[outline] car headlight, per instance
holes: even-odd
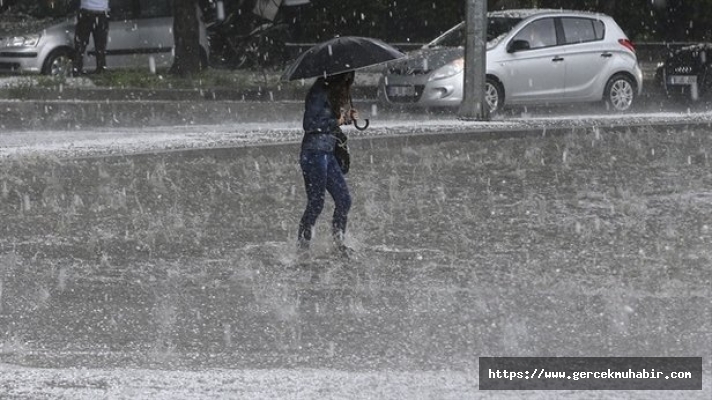
[[[460,73],[464,70],[464,57],[459,59],[455,60],[438,69],[430,76],[429,81],[439,80],[451,77]]]
[[[6,43],[8,47],[16,47],[35,46],[38,44],[41,34],[30,34],[32,35],[18,36],[8,38]]]

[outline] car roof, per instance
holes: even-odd
[[[544,9],[533,8],[529,9],[513,9],[492,11],[488,12],[488,17],[513,18],[525,19],[533,16],[544,15],[577,15],[600,16],[606,16],[606,15],[598,12],[563,9]]]
[[[512,9],[491,11],[487,13],[488,18],[500,18],[524,20],[531,17],[548,15],[553,16],[580,16],[584,15],[588,16],[605,17],[609,17],[605,14],[597,12],[563,9],[525,8],[527,9]],[[462,21],[424,45],[423,48],[427,48],[432,46],[440,41],[447,36],[453,31],[460,29],[466,24],[466,21]]]
[[[546,15],[583,15],[603,17],[607,17],[608,15],[598,12],[562,9],[551,9],[534,8],[530,9],[512,9],[491,11],[487,13],[488,18],[511,18],[523,20],[533,16]],[[465,21],[461,21],[443,34],[444,35],[448,32],[456,29],[461,26],[465,25]]]

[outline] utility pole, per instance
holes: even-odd
[[[460,119],[473,120],[489,120],[489,108],[486,103],[485,98],[486,66],[486,42],[487,20],[487,0],[466,0],[466,39],[464,73],[463,100],[460,106],[459,113]]]

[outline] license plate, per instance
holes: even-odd
[[[409,97],[415,96],[415,90],[414,86],[406,85],[401,86],[387,86],[387,93],[389,97],[402,97],[411,96]]]
[[[671,75],[667,77],[668,84],[679,85],[689,85],[697,83],[697,75]]]

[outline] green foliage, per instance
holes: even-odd
[[[51,0],[47,1],[31,0],[24,0],[20,1],[16,0],[5,0],[4,2],[0,2],[0,12],[4,13],[6,11],[12,14],[28,15],[40,18],[65,16],[72,5],[72,0]]]
[[[302,21],[310,21],[305,23],[303,40],[308,42],[325,40],[338,35],[357,35],[383,38],[391,42],[427,42],[462,19],[465,2],[439,2],[431,0],[412,0],[406,1],[380,0],[368,2],[361,2],[356,6],[350,2],[334,2],[330,0],[313,0],[312,5],[305,10]]]
[[[432,0],[375,0],[367,2],[320,0],[312,0],[311,5],[305,8],[301,15],[302,35],[297,40],[304,42],[317,42],[338,35],[357,35],[377,37],[390,42],[427,42],[464,19],[465,0],[438,1]],[[602,12],[613,16],[629,37],[635,41],[687,41],[712,40],[712,0],[685,1],[681,0],[578,0],[574,2],[565,0],[488,0],[488,10],[495,10],[519,8],[561,8]]]

